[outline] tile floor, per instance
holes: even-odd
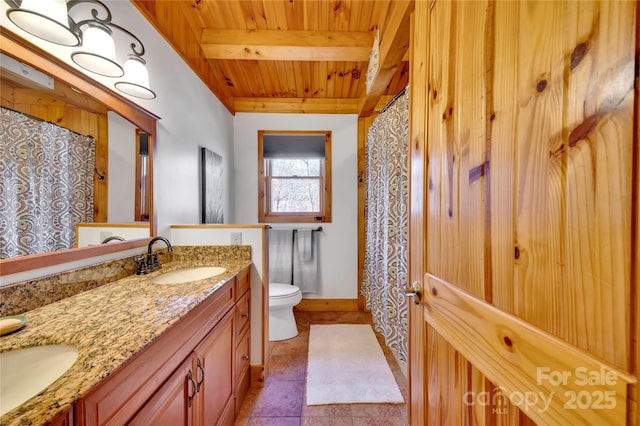
[[[310,324],[355,323],[371,323],[371,315],[363,312],[295,312],[299,334],[294,338],[282,341],[269,343],[270,373],[263,388],[254,388],[250,389],[237,418],[235,425],[246,426],[262,425],[285,426],[295,425],[310,426],[322,425],[333,426],[387,425],[394,426],[407,426],[407,404],[341,404],[317,406],[307,406],[305,402],[306,372]],[[376,333],[379,341],[406,402],[408,396],[407,381],[391,352],[387,349],[381,336]]]

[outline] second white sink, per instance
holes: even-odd
[[[152,279],[151,282],[158,284],[177,284],[195,281],[204,279],[216,276],[226,272],[226,268],[213,266],[204,266],[200,267],[184,268],[164,273]]]

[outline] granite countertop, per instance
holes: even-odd
[[[217,260],[215,261],[181,262],[177,261],[163,264],[161,269],[147,275],[133,275],[24,313],[27,319],[27,326],[20,331],[0,337],[0,353],[31,346],[58,344],[75,346],[79,351],[78,359],[67,372],[41,393],[0,418],[0,425],[33,425],[45,423],[69,408],[75,402],[126,361],[134,356],[240,271],[252,263],[246,260]],[[228,271],[212,278],[180,284],[162,285],[152,283],[151,279],[165,272],[186,267],[206,265],[225,267]]]

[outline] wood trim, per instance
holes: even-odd
[[[635,100],[634,121],[636,125],[633,130],[633,146],[632,187],[632,200],[636,200],[632,206],[631,226],[632,230],[631,258],[632,262],[631,269],[631,292],[630,296],[631,304],[630,308],[631,316],[630,369],[637,377],[640,372],[640,303],[639,299],[640,295],[640,5],[636,2],[636,13],[635,28],[636,32],[635,61]],[[638,400],[640,395],[638,383],[629,388],[627,425],[637,425],[640,417]]]
[[[336,98],[277,98],[255,97],[236,97],[233,101],[233,107],[236,112],[275,113],[312,114],[357,114],[359,110],[358,107],[358,99]]]
[[[426,169],[426,143],[428,106],[427,97],[427,78],[429,59],[428,41],[430,17],[425,2],[418,2],[415,6],[415,11],[411,16],[411,42],[409,50],[410,62],[409,105],[409,231],[408,284],[417,281],[424,290],[423,274],[425,270],[425,263],[427,234],[425,213],[427,212],[425,179]],[[408,302],[409,325],[408,350],[409,411],[408,416],[411,424],[426,424],[429,390],[426,375],[426,335],[423,306]]]
[[[358,299],[303,299],[299,304],[294,307],[294,311],[309,312],[332,311],[339,312],[344,312],[359,311],[358,304]]]
[[[362,293],[363,274],[366,242],[366,220],[365,216],[367,184],[366,165],[366,146],[368,135],[368,131],[377,115],[376,113],[369,117],[358,117],[358,124],[357,168],[358,180],[357,186],[358,188],[358,223],[357,227],[358,237],[357,236],[358,258],[357,270],[358,276],[358,287],[357,291],[358,297],[358,309],[361,311],[366,311],[366,299]]]
[[[627,385],[637,383],[636,377],[591,355],[559,338],[550,334],[467,293],[455,286],[425,273],[425,318],[428,323],[467,360],[501,390],[504,395],[538,424],[624,424],[626,419],[627,399]],[[577,398],[582,394],[589,398],[588,408],[581,408],[582,399]],[[527,399],[526,395],[542,395],[542,397]],[[586,384],[582,383],[584,377],[592,381]]]
[[[263,365],[250,365],[250,378],[251,382],[250,387],[255,388],[259,388],[264,387],[265,377],[264,373],[265,369]]]
[[[107,244],[61,250],[54,252],[6,259],[0,260],[0,276],[4,276],[25,271],[47,267],[55,265],[89,258],[147,246],[150,239],[148,238],[137,239],[120,242],[114,242]]]
[[[260,377],[262,379],[261,386],[264,386],[264,378],[268,375],[269,369],[269,341],[268,337],[269,333],[269,298],[268,294],[269,272],[269,234],[267,226],[264,226],[262,232],[262,280],[260,284],[261,286],[261,322],[262,327],[261,331],[262,345],[262,371]],[[251,379],[253,388],[254,378],[258,379],[258,376],[254,376],[253,369],[252,371]]]
[[[122,224],[114,223],[100,223],[94,222],[92,223],[82,223],[76,224],[76,228],[108,228],[112,227],[117,228],[149,228],[148,223],[144,222],[145,223],[120,223]]]
[[[269,225],[255,224],[194,224],[190,225],[171,225],[170,228],[173,229],[226,229],[224,228],[231,229],[254,228],[262,228],[266,229]]]

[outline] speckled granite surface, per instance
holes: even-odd
[[[162,334],[172,325],[219,288],[236,273],[250,264],[250,246],[217,247],[176,247],[173,261],[164,263],[161,270],[142,276],[132,275],[26,312],[27,326],[18,332],[0,337],[0,353],[34,345],[61,344],[73,345],[79,349],[78,360],[63,376],[38,395],[0,418],[0,424],[8,426],[19,425],[37,425],[45,423],[67,409],[100,381]],[[225,273],[209,279],[174,285],[160,285],[150,282],[153,278],[165,272],[185,267],[203,265],[221,266],[227,269]]]
[[[0,287],[0,317],[5,316],[18,315],[45,305],[106,284],[131,275],[135,272],[136,267],[133,256],[107,262],[62,273]],[[250,259],[250,246],[175,246],[172,257],[160,243],[156,243],[154,253],[158,253],[161,264],[174,260],[204,261],[206,259]]]

